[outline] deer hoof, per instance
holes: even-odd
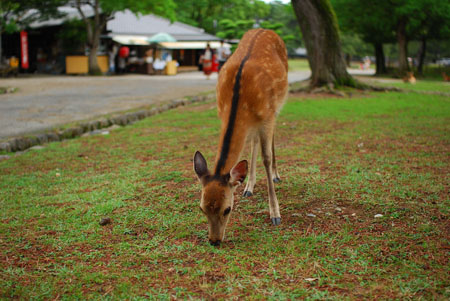
[[[250,197],[254,194],[250,191],[244,191],[243,196],[244,197]]]
[[[276,226],[280,225],[281,223],[281,218],[279,217],[275,218],[271,218],[272,224]]]
[[[281,179],[277,177],[273,179],[273,182],[276,183],[280,183],[281,181]]]

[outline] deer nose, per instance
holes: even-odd
[[[221,242],[220,240],[212,241],[214,240],[209,240],[209,243],[213,246],[219,246]]]

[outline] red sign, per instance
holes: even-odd
[[[26,31],[22,31],[20,32],[21,50],[21,67],[24,69],[28,69],[29,67],[28,45],[28,40],[27,33]]]

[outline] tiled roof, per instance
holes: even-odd
[[[108,21],[107,26],[107,31],[112,35],[141,35],[149,37],[160,32],[164,32],[169,34],[179,41],[207,41],[220,40],[216,36],[205,33],[203,29],[195,27],[179,22],[172,23],[167,19],[157,16],[151,14],[142,16],[135,16],[131,11],[127,10],[123,12],[117,12],[113,20]]]
[[[213,35],[205,33],[203,29],[179,22],[171,23],[169,20],[152,14],[136,16],[129,9],[122,12],[117,12],[112,20],[108,21],[106,27],[109,36],[118,35],[123,35],[144,36],[148,38],[158,33],[163,32],[167,33],[174,37],[177,41],[216,41],[221,39]],[[35,22],[30,25],[31,28],[39,28],[49,26],[54,26],[59,25],[70,19],[77,18],[81,18],[76,8],[68,6],[58,7],[58,10],[66,14],[63,18]],[[93,9],[86,5],[82,7],[83,12],[89,17],[93,16]]]

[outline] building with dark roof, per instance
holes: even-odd
[[[143,57],[148,49],[155,48],[155,55],[159,55],[163,52],[170,52],[174,60],[178,61],[181,66],[197,66],[199,57],[209,42],[212,48],[218,48],[220,44],[220,39],[213,35],[206,33],[203,29],[179,22],[171,22],[167,19],[152,14],[135,16],[129,9],[115,14],[113,19],[108,21],[102,35],[98,54],[107,55],[112,45],[116,44],[128,46],[133,53],[137,53],[138,56]],[[29,47],[31,71],[43,72],[44,69],[52,70],[51,73],[59,73],[65,67],[54,67],[63,64],[64,57],[72,55],[86,55],[86,47],[81,45],[71,50],[66,50],[62,48],[59,34],[69,20],[81,19],[76,8],[65,6],[58,9],[66,15],[60,18],[34,22],[28,27]],[[17,34],[7,36],[3,45],[6,55],[13,56],[19,56],[20,50],[20,42]],[[159,33],[166,33],[173,37],[176,41],[152,44],[147,40]],[[91,18],[94,14],[91,7],[86,5],[81,8],[85,15]],[[45,58],[47,62],[46,68],[40,68],[38,57]],[[54,66],[50,68],[50,61]]]

